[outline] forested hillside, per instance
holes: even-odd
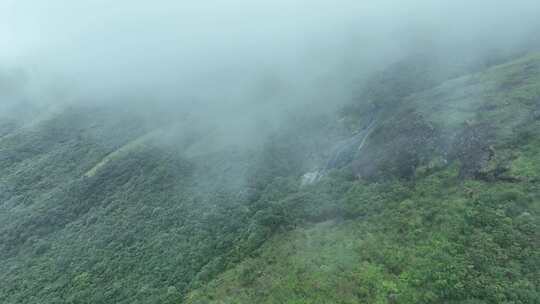
[[[411,57],[373,76],[339,112],[326,114],[290,113],[281,125],[252,143],[230,144],[216,140],[216,130],[193,128],[196,122],[161,113],[163,119],[149,119],[141,110],[110,106],[72,107],[54,111],[44,117],[22,115],[34,119],[1,121],[0,132],[0,303],[419,303],[540,303],[540,57],[539,53],[502,57],[473,64],[442,66]]]

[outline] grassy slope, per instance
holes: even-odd
[[[461,158],[449,159],[447,164],[428,162],[417,167],[414,182],[387,181],[379,184],[357,181],[343,186],[341,195],[333,197],[337,202],[328,203],[345,215],[343,219],[303,225],[289,232],[275,236],[258,250],[256,255],[221,275],[206,286],[189,294],[187,303],[540,303],[540,151],[540,55],[532,55],[516,61],[492,68],[484,72],[448,81],[437,87],[411,96],[395,112],[385,113],[388,120],[395,122],[398,115],[411,109],[416,111],[439,131],[444,141],[453,143],[466,129],[485,124],[489,125],[493,155],[480,170],[491,178],[463,178],[459,172],[464,170]],[[386,129],[382,128],[374,133],[379,134]]]

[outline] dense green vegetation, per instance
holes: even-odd
[[[284,235],[277,235],[258,250],[257,255],[222,275],[207,286],[191,294],[188,303],[283,303],[535,303],[540,300],[538,291],[540,256],[538,245],[540,227],[537,214],[539,209],[538,200],[540,193],[537,185],[530,184],[492,183],[477,181],[461,182],[457,167],[451,167],[418,181],[414,186],[392,183],[385,185],[352,184],[344,193],[347,219],[331,220],[298,228]]]
[[[23,126],[11,121],[0,126],[0,303],[454,303],[540,303],[540,55],[531,55],[491,68],[480,65],[469,71],[451,69],[432,79],[430,70],[419,71],[415,62],[395,66],[373,79],[370,89],[338,117],[295,116],[260,145],[245,147],[203,144],[211,135],[163,120],[155,124],[130,111],[71,108],[43,120]],[[351,150],[350,162],[341,167],[325,168],[326,161],[336,150],[336,146],[372,118],[377,123],[361,151]],[[321,179],[310,185],[301,185],[304,172],[326,168]]]

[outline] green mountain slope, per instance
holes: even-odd
[[[138,112],[114,108],[70,108],[30,124],[1,123],[0,156],[0,303],[459,303],[540,303],[540,55],[532,55],[471,74],[453,71],[430,81],[410,82],[409,69],[391,69],[375,79],[370,90],[338,117],[301,115],[289,117],[288,123],[256,143],[239,146],[220,142],[214,130],[199,129],[189,120],[180,124],[170,117],[155,122]]]
[[[275,178],[298,175],[303,169],[299,161],[301,148],[293,153],[290,142],[303,143],[306,149],[313,149],[313,145],[326,145],[327,137],[318,141],[305,133],[317,131],[312,128],[300,128],[296,134],[276,135],[266,145],[241,148],[217,144],[211,132],[200,134],[198,130],[186,130],[186,124],[148,123],[138,113],[113,109],[71,108],[29,126],[16,128],[0,140],[0,165],[2,172],[0,179],[0,254],[3,261],[0,265],[0,298],[2,303],[153,303],[178,302],[185,291],[201,284],[248,255],[271,235],[281,222],[273,213],[281,213],[280,209],[267,203],[270,197],[287,195],[280,187],[289,187],[287,182],[276,181],[274,186],[267,186]],[[320,122],[298,119],[299,123],[317,127]]]
[[[304,225],[282,235],[276,235],[259,249],[256,254],[188,296],[189,303],[540,303],[540,186],[538,182],[538,162],[540,123],[538,112],[540,105],[540,56],[533,55],[479,73],[451,80],[431,89],[413,94],[401,100],[399,105],[380,114],[381,121],[354,162],[353,171],[362,179],[341,184],[341,193],[334,198],[343,216],[332,220]],[[330,177],[320,183],[331,183],[334,177]]]

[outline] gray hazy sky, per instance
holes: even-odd
[[[540,1],[434,0],[278,0],[259,1],[239,0],[156,1],[58,0],[0,0],[0,69],[22,69],[27,75],[29,86],[40,92],[44,88],[57,93],[52,99],[62,96],[58,91],[68,91],[81,99],[98,99],[123,96],[164,99],[185,99],[189,96],[205,100],[256,99],[259,95],[252,90],[264,90],[265,82],[274,82],[276,88],[291,90],[290,96],[325,83],[327,91],[337,91],[349,75],[369,69],[372,64],[390,61],[418,47],[427,45],[444,51],[465,43],[472,48],[506,47],[527,39],[539,14]],[[42,93],[40,99],[47,99]]]

